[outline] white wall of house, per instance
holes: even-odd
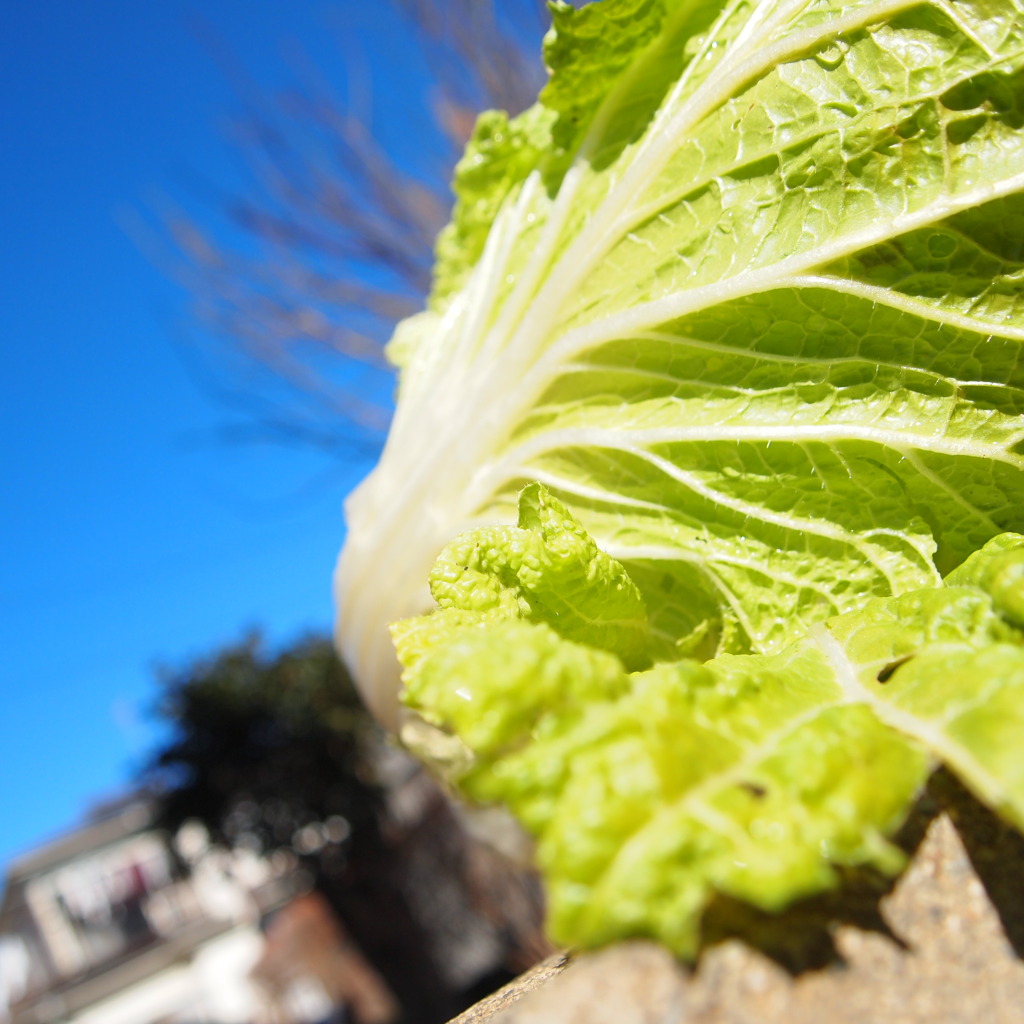
[[[261,936],[255,928],[242,927],[213,939],[194,950],[190,961],[160,971],[104,1000],[93,1005],[80,1014],[68,1019],[68,1024],[153,1024],[174,1020],[190,1024],[247,1024],[251,1021],[259,1021],[262,1015],[262,1001],[259,992],[248,976],[261,951]]]
[[[263,939],[258,930],[252,927],[238,929],[199,948],[193,964],[197,990],[203,993],[211,1021],[231,1023],[257,1021],[261,1018],[261,1000],[259,991],[249,978],[249,974],[263,950]]]

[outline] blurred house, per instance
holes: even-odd
[[[292,900],[269,921],[263,952],[251,974],[263,987],[274,1021],[292,1021],[303,1013],[317,1013],[326,1005],[332,1010],[347,1009],[354,1024],[392,1024],[401,1017],[401,1008],[395,996],[357,946],[320,893],[311,891]]]
[[[468,836],[442,792],[407,758],[390,748],[380,754],[377,773],[386,794],[379,835],[367,849],[347,847],[348,823],[339,816],[297,830],[290,846],[260,856],[245,842],[230,850],[210,842],[206,827],[190,820],[172,836],[157,824],[158,805],[138,796],[120,803],[73,831],[10,862],[0,906],[0,1024],[399,1024],[436,1024],[451,1017],[546,954],[550,949],[539,930],[540,900],[535,878]]]
[[[259,980],[252,969],[274,962],[259,926],[271,914],[287,911],[294,887],[293,864],[210,848],[201,827],[185,826],[172,842],[153,826],[153,810],[146,801],[132,800],[78,829],[13,861],[8,867],[0,915],[0,1023],[11,1024],[302,1024],[339,1019],[337,993],[328,992],[313,969],[294,962],[285,976]],[[330,943],[342,946],[341,935],[321,930],[319,957],[329,956]],[[377,995],[378,1020],[387,1021],[387,993]],[[373,971],[364,975],[363,989],[373,989]]]

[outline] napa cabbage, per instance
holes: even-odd
[[[600,0],[577,9],[555,2],[544,54],[552,75],[535,106],[517,118],[485,113],[456,172],[454,217],[439,241],[435,285],[426,310],[399,326],[389,350],[400,371],[396,416],[379,465],[347,502],[348,534],[336,576],[339,645],[372,710],[390,727],[423,722],[446,740],[431,755],[473,801],[508,804],[533,837],[551,889],[553,931],[562,941],[589,944],[628,934],[655,934],[683,954],[694,951],[701,910],[717,891],[772,909],[835,883],[837,865],[866,864],[895,871],[900,857],[887,841],[935,764],[948,764],[980,798],[1024,825],[1021,620],[1024,513],[1024,8],[1010,0]]]

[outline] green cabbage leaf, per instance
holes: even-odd
[[[435,287],[425,311],[401,324],[388,351],[400,370],[396,416],[379,465],[347,502],[348,534],[336,575],[339,645],[370,707],[388,727],[425,726],[428,757],[479,804],[507,803],[534,837],[551,890],[554,933],[563,941],[588,944],[640,931],[692,952],[700,912],[715,891],[771,909],[829,885],[842,864],[898,865],[890,838],[934,764],[948,764],[981,798],[1021,825],[1021,686],[1019,540],[1024,527],[1024,12],[1018,0],[601,0],[577,8],[556,1],[544,55],[552,75],[534,107],[518,117],[484,114],[456,173],[454,218],[439,240]]]
[[[872,867],[890,873],[902,867],[903,853],[889,842],[936,763],[948,766],[980,798],[1019,827],[1024,820],[1024,536],[1003,534],[967,560],[942,585],[866,601],[862,608],[828,619],[776,654],[657,662],[659,643],[646,631],[642,603],[623,568],[598,550],[563,506],[537,484],[523,490],[518,527],[479,528],[457,539],[440,556],[430,580],[439,610],[392,627],[406,671],[406,703],[443,736],[447,777],[479,805],[507,805],[537,842],[536,857],[547,883],[552,936],[565,944],[587,947],[634,935],[650,935],[686,957],[698,949],[702,912],[717,892],[770,911],[837,885],[839,867]]]
[[[930,586],[998,532],[1024,527],[1022,308],[1024,261],[1024,12],[1010,0],[916,2],[827,0],[601,0],[576,10],[558,3],[545,52],[552,74],[537,106],[516,118],[485,114],[456,175],[456,214],[440,242],[436,289],[428,310],[402,325],[390,349],[401,368],[398,409],[380,464],[347,503],[348,537],[337,575],[340,645],[373,710],[396,727],[400,679],[387,624],[430,607],[425,579],[444,544],[473,525],[515,522],[517,494],[530,481],[540,481],[569,505],[598,546],[623,564],[647,602],[651,629],[667,643],[703,641],[703,654],[781,651],[800,631],[872,598]]]

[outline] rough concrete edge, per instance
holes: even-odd
[[[638,971],[626,954],[639,943],[635,940],[577,957],[553,956],[449,1024],[593,1024],[598,1019],[616,1024],[679,1021],[819,1023],[824,1019],[864,1024],[868,1021],[974,1024],[977,1019],[1024,1024],[1024,941],[1012,942],[1007,922],[1024,921],[1024,838],[949,781],[935,788],[936,806],[923,818],[924,834],[914,845],[912,862],[878,904],[879,921],[835,920],[827,933],[836,941],[834,961],[791,975],[757,948],[734,938],[710,948],[696,970],[688,971],[674,961]],[[634,997],[635,1017],[624,1014],[606,983],[620,974],[641,977],[641,992],[652,995],[651,1006]],[[987,862],[979,876],[979,849],[968,850],[959,827],[1013,875],[1013,892],[1000,890]],[[660,1001],[649,979],[665,980]],[[967,992],[973,1007],[963,1006]],[[930,816],[941,805],[946,812]],[[675,987],[686,984],[681,997]]]
[[[451,1020],[447,1024],[480,1024],[491,1019],[497,1013],[511,1006],[526,994],[535,990],[562,972],[571,960],[570,954],[559,952],[549,957],[503,987],[485,998]]]

